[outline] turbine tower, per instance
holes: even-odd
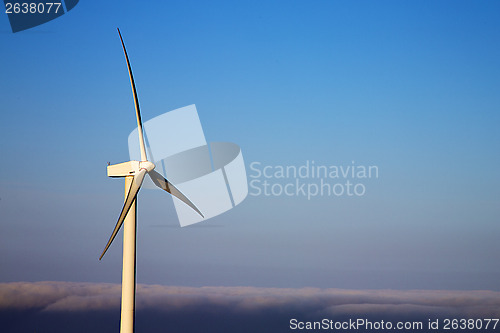
[[[155,185],[181,200],[203,217],[203,215],[193,203],[185,196],[172,184],[160,174],[154,170],[156,166],[150,161],[148,161],[144,142],[143,130],[138,98],[133,77],[132,71],[126,49],[119,29],[117,28],[125,56],[132,88],[135,106],[141,157],[141,161],[130,161],[113,165],[108,165],[107,172],[109,177],[125,177],[125,195],[124,204],[114,229],[99,259],[101,260],[116,236],[123,223],[124,225],[122,283],[121,316],[120,333],[134,333],[135,300],[136,278],[136,198],[144,179],[145,175],[148,174]]]

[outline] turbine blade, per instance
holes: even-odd
[[[132,204],[135,199],[144,179],[145,175],[147,171],[145,169],[141,169],[138,174],[135,175],[130,185],[126,199],[125,199],[123,207],[118,220],[105,248],[100,256],[99,260],[101,260],[116,236],[120,228],[123,223],[126,216],[129,211]]]
[[[150,176],[155,185],[181,200],[182,201],[194,210],[201,216],[204,217],[204,216],[196,206],[181,192],[171,183],[160,174],[154,170],[149,172],[149,176]]]
[[[126,59],[129,75],[133,92],[133,96],[135,105],[136,115],[138,127],[139,141],[140,144],[141,158],[142,161],[147,161],[147,157],[145,148],[143,132],[142,121],[140,113],[139,103],[132,71],[128,56],[119,28],[117,28],[123,49]]]

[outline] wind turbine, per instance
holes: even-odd
[[[120,333],[134,333],[135,300],[136,274],[136,198],[144,179],[145,175],[148,174],[155,185],[181,200],[203,217],[203,215],[193,203],[172,184],[160,174],[154,170],[156,166],[150,161],[148,161],[144,142],[143,130],[138,98],[133,77],[132,71],[126,49],[119,29],[117,28],[125,56],[132,88],[135,106],[141,157],[141,161],[130,161],[113,165],[108,165],[107,172],[109,177],[125,177],[125,195],[124,204],[114,229],[99,259],[101,260],[116,236],[123,223],[124,225],[122,283],[121,316]]]

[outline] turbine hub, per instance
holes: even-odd
[[[155,164],[149,161],[142,161],[140,162],[139,163],[139,169],[144,169],[148,172],[152,171],[155,167]]]

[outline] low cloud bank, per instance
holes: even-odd
[[[378,319],[419,318],[427,320],[433,318],[500,318],[500,292],[490,291],[408,290],[358,290],[303,288],[298,289],[245,287],[184,287],[153,285],[137,285],[137,318],[149,318],[149,324],[145,324],[144,332],[150,323],[165,325],[169,322],[188,333],[191,326],[193,331],[197,331],[192,318],[204,318],[203,330],[209,333],[208,323],[218,332],[225,332],[221,327],[239,331],[237,325],[247,321],[254,324],[253,328],[265,333],[268,327],[270,332],[289,331],[288,322],[292,317],[301,320],[320,320],[324,318],[374,318]],[[16,282],[14,283],[0,283],[0,321],[13,332],[32,331],[33,326],[24,321],[20,323],[7,318],[30,318],[40,325],[45,325],[49,318],[59,318],[54,324],[65,322],[63,318],[92,318],[97,315],[101,321],[109,317],[112,324],[98,325],[96,320],[96,327],[114,327],[119,324],[119,314],[121,286],[117,284],[61,282]],[[29,317],[22,317],[22,313],[28,313]],[[252,325],[245,325],[249,332]],[[246,331],[241,328],[239,332]]]

